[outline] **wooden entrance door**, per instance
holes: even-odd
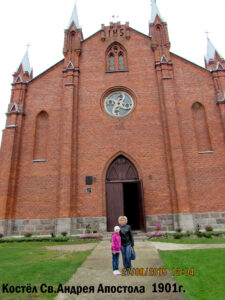
[[[118,217],[124,214],[124,210],[123,191],[123,184],[121,183],[115,183],[111,182],[113,183],[106,183],[106,187],[107,207],[107,227],[108,231],[113,231],[114,227],[118,224]]]
[[[136,169],[132,163],[127,159],[123,156],[122,155],[118,157],[117,157],[112,163],[109,168],[106,177],[106,182],[110,181],[134,181],[138,180],[138,175]]]
[[[146,225],[145,216],[144,205],[143,188],[142,180],[138,181],[138,187],[139,203],[139,210],[140,224],[140,228],[145,231],[146,231]]]
[[[143,197],[142,183],[138,180],[138,176],[137,171],[134,165],[126,158],[121,155],[115,159],[109,167],[108,171],[106,175],[106,198],[107,220],[107,230],[112,232],[114,227],[118,222],[118,217],[124,214],[124,203],[123,182],[138,182],[138,194],[140,221],[140,228],[145,230],[144,200]]]

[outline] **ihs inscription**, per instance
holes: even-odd
[[[121,25],[120,22],[114,23],[113,24],[111,21],[110,26],[104,26],[104,24],[102,25],[101,36],[101,40],[104,41],[106,40],[122,38],[123,39],[129,39],[130,37],[129,23],[128,21],[125,25]]]

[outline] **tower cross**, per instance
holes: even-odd
[[[205,33],[207,36],[208,39],[210,37],[208,36],[210,32],[208,32],[207,29]]]
[[[29,44],[26,45],[27,49],[28,50],[31,45],[32,44],[27,43]]]
[[[119,15],[113,15],[112,18],[114,19],[115,23],[119,17]]]

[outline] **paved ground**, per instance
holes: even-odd
[[[177,244],[171,243],[155,242],[151,242],[155,247],[156,249],[161,250],[166,250],[164,251],[173,250],[182,250],[197,249],[201,249],[218,248],[225,248],[225,244]]]
[[[152,284],[164,283],[162,284],[170,283],[171,285],[175,283],[172,277],[168,272],[167,276],[121,276],[114,276],[112,273],[112,258],[110,250],[110,241],[101,241],[96,247],[91,254],[77,271],[64,286],[95,286],[95,293],[81,293],[80,295],[65,293],[59,293],[55,299],[55,300],[84,299],[91,299],[95,300],[106,299],[131,299],[136,300],[140,299],[145,300],[153,299],[172,300],[186,300],[182,293],[154,293]],[[145,242],[135,242],[136,259],[133,263],[133,267],[140,268],[158,268],[163,265],[163,264],[153,243],[145,241]],[[141,293],[97,293],[98,288],[101,283],[103,287],[108,286],[138,286],[138,290],[141,286],[145,286],[145,293],[139,294]],[[120,253],[120,271],[122,268],[122,258]]]

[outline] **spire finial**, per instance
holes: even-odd
[[[22,60],[22,64],[23,70],[24,72],[28,72],[29,76],[30,75],[32,71],[32,67],[31,69],[29,59],[28,53],[28,49],[30,45],[29,44],[25,46],[27,46],[27,49],[24,56]]]
[[[222,57],[216,49],[212,42],[211,41],[208,35],[209,33],[210,32],[205,32],[207,35],[207,54],[205,55],[205,59],[208,64],[210,60],[214,60],[216,55],[217,54],[222,60]]]
[[[32,44],[27,43],[29,44],[26,45],[27,49],[28,50],[31,45]]]
[[[209,60],[213,60],[214,59],[216,50],[214,46],[208,36],[208,33],[206,33],[207,35],[207,55],[206,53],[205,58],[207,62],[208,64],[209,62]]]
[[[160,19],[164,22],[164,21],[160,13],[156,3],[156,0],[151,0],[151,18],[149,22],[150,23],[154,23],[156,16],[158,15]]]
[[[77,5],[77,0],[75,2],[75,3],[72,14],[70,20],[68,27],[68,30],[73,22],[74,22],[75,26],[79,29],[81,28],[79,24],[78,14]]]
[[[206,33],[207,39],[209,39],[209,33],[211,33],[206,30],[205,35]]]

